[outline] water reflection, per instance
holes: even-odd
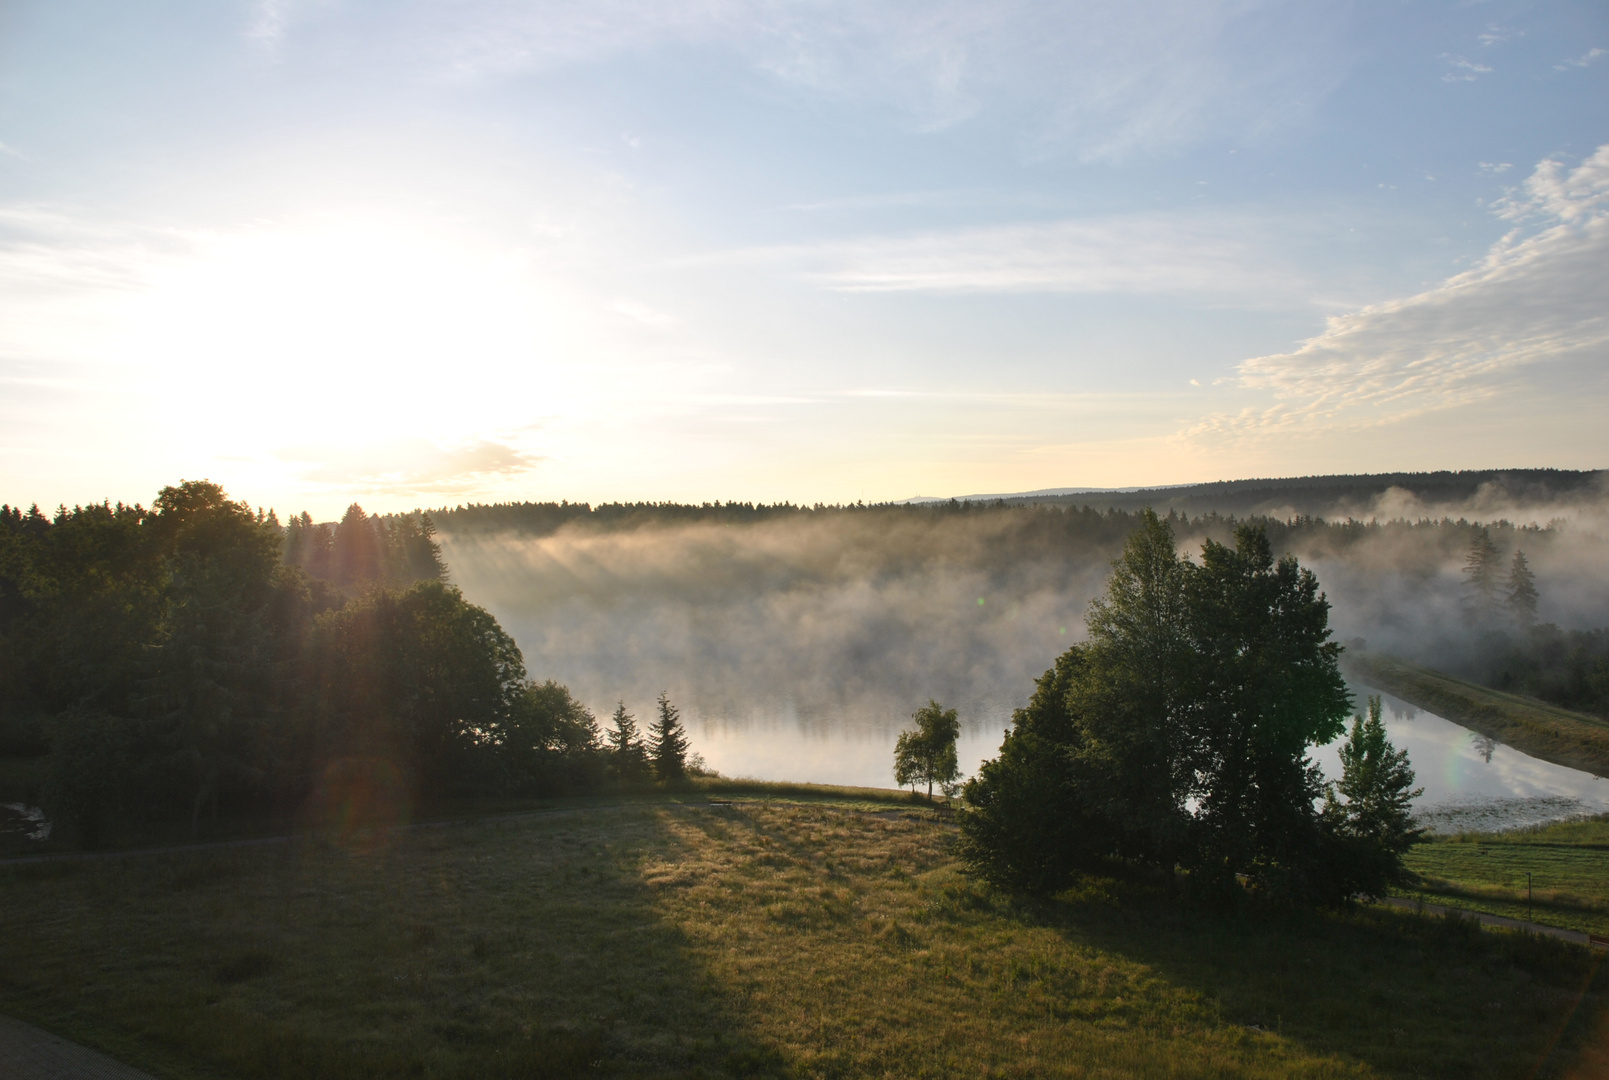
[[[1531,757],[1500,742],[1382,694],[1388,734],[1397,748],[1406,750],[1424,793],[1416,804],[1417,818],[1433,832],[1479,831],[1520,827],[1584,814],[1609,812],[1609,780]],[[1314,756],[1329,776],[1339,775],[1338,743],[1316,749]],[[1361,702],[1370,690],[1358,688],[1355,695]]]
[[[1589,813],[1609,813],[1609,780],[1537,759],[1400,700],[1383,695],[1387,729],[1395,746],[1406,750],[1424,793],[1415,804],[1422,824],[1436,832],[1520,827]],[[839,708],[816,710],[781,701],[737,712],[691,705],[687,713],[695,747],[712,767],[729,776],[880,787],[892,786],[892,748],[904,719],[889,703],[870,710],[845,703]],[[958,750],[963,770],[968,776],[997,752],[1013,703],[998,699],[949,702],[958,706],[964,727]],[[1338,742],[1315,750],[1314,757],[1328,776],[1339,776]],[[1372,690],[1356,688],[1359,703]]]

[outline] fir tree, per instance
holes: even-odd
[[[1500,555],[1486,528],[1479,528],[1470,548],[1463,571],[1466,577],[1466,616],[1472,625],[1483,625],[1491,623],[1499,610],[1499,577]]]
[[[1423,834],[1412,823],[1411,801],[1424,791],[1414,788],[1415,778],[1406,750],[1398,750],[1390,743],[1381,718],[1381,698],[1370,696],[1366,718],[1358,715],[1338,753],[1343,769],[1341,780],[1327,789],[1323,819],[1332,843],[1330,865],[1343,882],[1339,892],[1346,897],[1359,894],[1376,897],[1384,895],[1386,888],[1403,880],[1402,856]]]
[[[1538,593],[1535,584],[1535,577],[1522,550],[1516,550],[1511,562],[1507,588],[1506,605],[1511,616],[1522,629],[1529,630],[1535,625],[1537,618]]]
[[[621,700],[611,718],[613,728],[605,734],[614,771],[623,779],[639,779],[648,772],[647,751],[632,714],[628,712]]]
[[[650,727],[649,753],[656,777],[661,780],[680,780],[686,776],[686,760],[689,743],[679,717],[679,710],[669,703],[667,694],[662,692],[657,701],[658,717]]]

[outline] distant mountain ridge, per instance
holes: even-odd
[[[1514,506],[1544,506],[1609,498],[1609,470],[1494,469],[1245,479],[1184,485],[1106,489],[1092,488],[1045,489],[1014,494],[958,496],[956,502],[1001,502],[1011,505],[1067,505],[1130,510],[1145,508],[1191,514],[1213,513],[1238,515],[1305,516],[1412,516],[1416,507],[1427,514],[1441,507],[1464,506],[1473,511]],[[906,502],[949,501],[917,498]]]

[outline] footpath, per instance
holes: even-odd
[[[1396,897],[1388,897],[1379,902],[1390,907],[1438,915],[1446,915],[1450,912],[1460,918],[1472,920],[1485,925],[1551,936],[1577,944],[1603,948],[1609,946],[1603,939],[1596,939],[1583,932],[1491,914]]]

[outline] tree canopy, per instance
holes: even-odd
[[[150,507],[105,503],[44,513],[0,508],[0,752],[50,754],[48,810],[93,843],[104,826],[118,820],[186,819],[197,829],[205,810],[295,809],[328,789],[391,784],[402,801],[491,793],[547,794],[594,787],[605,780],[605,765],[595,719],[561,684],[530,679],[517,645],[488,613],[447,584],[428,514],[371,517],[355,504],[334,528],[296,514],[283,529],[273,514],[230,499],[219,485],[201,479],[163,488]]]
[[[931,801],[935,783],[948,795],[960,776],[956,745],[959,732],[958,714],[954,708],[946,708],[934,699],[911,715],[917,729],[901,733],[897,740],[894,757],[894,771],[898,786],[927,784],[927,797]]]
[[[1337,665],[1340,647],[1329,640],[1328,605],[1314,576],[1291,558],[1275,559],[1266,532],[1253,524],[1237,529],[1233,548],[1207,540],[1198,563],[1179,557],[1168,521],[1146,512],[1115,563],[1105,595],[1090,605],[1088,642],[1069,649],[1040,680],[1028,706],[1016,712],[1000,752],[967,786],[960,849],[973,872],[1008,888],[1051,889],[1113,858],[1163,868],[1184,867],[1197,887],[1220,892],[1242,878],[1268,892],[1294,898],[1332,894],[1336,888],[1326,868],[1333,846],[1319,807],[1324,782],[1307,751],[1340,735],[1351,704]]]

